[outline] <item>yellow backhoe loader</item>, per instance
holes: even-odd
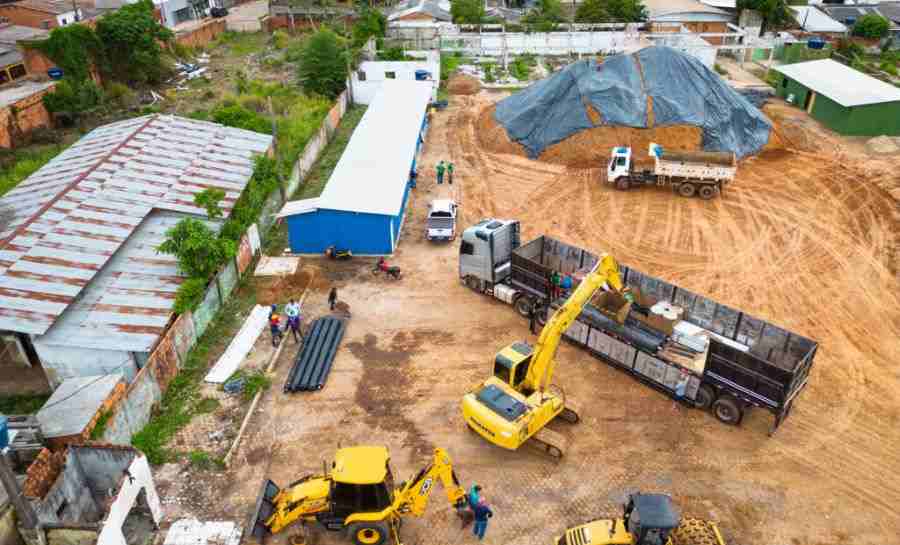
[[[412,479],[395,487],[387,448],[379,446],[358,446],[340,449],[336,453],[330,471],[326,469],[321,475],[309,475],[282,489],[270,480],[264,482],[250,523],[251,535],[262,543],[266,535],[279,532],[295,522],[318,522],[329,530],[345,532],[355,545],[381,545],[387,543],[400,545],[399,530],[401,518],[406,515],[422,516],[437,480],[443,484],[448,500],[457,510],[458,515],[466,508],[465,491],[458,480],[447,452],[439,448],[434,451],[433,460]]]
[[[691,518],[682,519],[669,496],[661,494],[632,494],[624,508],[623,518],[597,520],[568,529],[564,535],[556,538],[555,545],[726,545],[715,522]]]
[[[462,400],[462,412],[467,425],[482,437],[494,444],[510,450],[517,449],[530,439],[553,457],[562,458],[566,448],[565,437],[544,427],[557,416],[566,422],[576,423],[580,420],[577,412],[560,388],[550,384],[555,366],[555,355],[563,333],[569,328],[598,290],[605,284],[611,289],[621,293],[624,289],[615,258],[603,253],[590,272],[562,305],[545,324],[534,349],[525,342],[516,342],[502,349],[495,357],[492,376],[465,394]]]

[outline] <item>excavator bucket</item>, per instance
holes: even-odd
[[[274,499],[281,490],[273,481],[267,479],[263,482],[261,490],[256,502],[255,508],[249,524],[250,532],[251,536],[255,538],[261,543],[270,530],[266,523],[275,511]]]

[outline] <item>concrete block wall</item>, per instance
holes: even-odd
[[[128,387],[124,381],[120,381],[114,388],[110,395],[102,402],[97,411],[80,434],[57,437],[47,439],[48,446],[53,450],[60,450],[71,444],[81,444],[89,441],[96,426],[104,415],[108,413],[112,416],[115,412],[127,393]]]
[[[62,451],[52,452],[44,447],[35,460],[28,468],[26,472],[26,479],[23,485],[23,491],[26,496],[32,498],[43,498],[48,492],[65,465],[66,452]]]
[[[194,47],[205,45],[213,40],[226,30],[226,23],[225,19],[216,19],[218,20],[209,21],[196,28],[176,35],[175,41],[183,46]]]
[[[42,98],[45,94],[53,90],[52,87],[36,93],[0,110],[0,148],[11,148],[24,141],[26,136],[37,128],[51,127],[51,116],[44,106]]]

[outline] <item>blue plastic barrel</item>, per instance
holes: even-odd
[[[419,69],[415,71],[415,79],[419,81],[426,81],[431,77],[431,73],[428,71],[423,69]]]
[[[0,415],[0,452],[7,447],[9,443],[8,426],[8,420],[6,416]]]
[[[47,72],[49,77],[55,80],[59,80],[63,77],[63,73],[62,69],[54,67],[55,68],[50,68]]]
[[[825,47],[826,43],[823,39],[817,37],[813,37],[808,40],[807,45],[808,48],[816,50],[820,50]]]

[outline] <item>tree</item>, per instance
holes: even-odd
[[[359,12],[358,19],[354,24],[352,30],[352,38],[354,47],[363,47],[370,37],[374,37],[379,38],[385,36],[386,26],[386,17],[379,11],[365,6]]]
[[[299,76],[303,86],[308,91],[334,100],[345,88],[348,71],[348,61],[347,54],[339,37],[329,29],[322,29],[315,33],[309,40],[304,50],[299,63]]]
[[[607,2],[603,0],[586,0],[577,7],[575,15],[575,21],[579,23],[603,23],[610,20],[610,16],[606,9]]]
[[[861,17],[855,24],[852,30],[854,35],[866,38],[881,38],[887,35],[889,30],[889,24],[888,20],[875,13],[870,13]]]
[[[104,47],[109,70],[114,77],[122,81],[139,82],[158,82],[163,78],[165,67],[162,61],[162,48],[160,44],[170,41],[173,37],[172,32],[161,25],[154,16],[154,8],[151,0],[140,0],[136,3],[126,5],[99,19],[96,25],[96,33]]]
[[[641,0],[607,0],[606,5],[606,9],[613,20],[619,22],[642,22],[647,20],[648,14],[646,9]]]
[[[736,7],[739,13],[745,9],[756,10],[763,18],[763,24],[762,31],[765,31],[771,27],[780,27],[792,20],[792,16],[786,4],[785,0],[737,0]]]
[[[482,24],[485,17],[484,1],[480,0],[452,0],[451,5],[452,22],[459,24]]]
[[[562,6],[559,0],[538,0],[537,4],[526,15],[522,20],[534,30],[541,32],[548,32],[554,30],[558,24],[564,21],[563,17]]]
[[[178,260],[178,267],[182,273],[194,278],[209,279],[227,259],[233,258],[236,252],[236,245],[234,241],[218,236],[204,223],[192,218],[184,218],[166,232],[166,239],[158,248],[158,252],[176,256]]]
[[[81,114],[91,110],[102,102],[103,96],[102,91],[94,81],[89,79],[81,80],[65,78],[56,85],[53,91],[46,94],[42,98],[44,105],[50,113],[62,115],[72,121],[76,120]]]
[[[225,193],[223,190],[216,188],[208,188],[195,195],[194,200],[194,204],[205,209],[209,218],[216,219],[222,216],[223,212],[218,203],[225,197]]]

